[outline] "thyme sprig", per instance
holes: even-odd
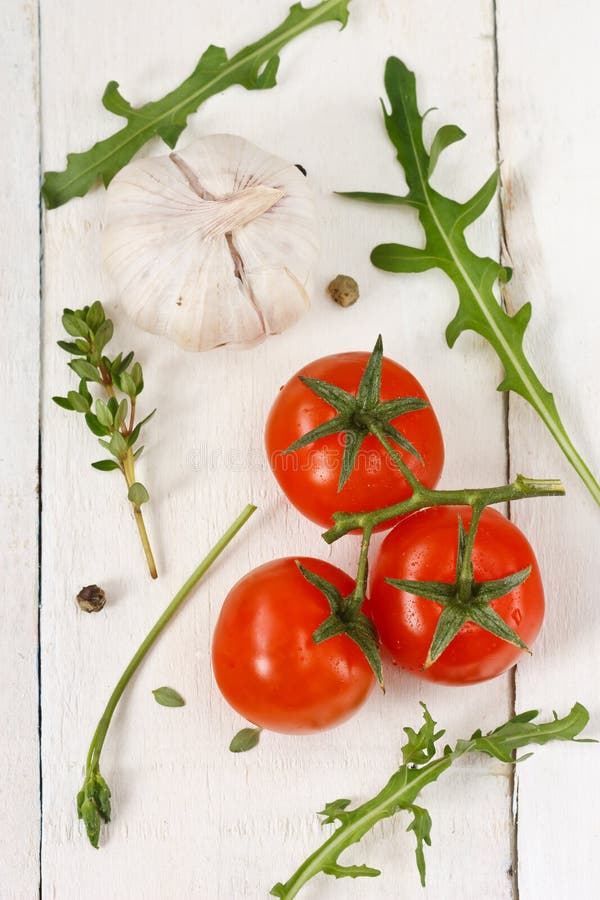
[[[96,301],[80,310],[64,309],[62,319],[63,327],[72,340],[58,340],[59,347],[75,358],[67,364],[80,379],[78,390],[70,390],[66,397],[56,396],[52,398],[61,408],[83,414],[89,429],[110,456],[92,463],[93,468],[102,471],[120,470],[125,480],[131,505],[150,573],[153,579],[157,577],[156,567],[142,512],[142,505],[150,499],[145,486],[136,479],[135,464],[143,452],[143,446],[136,447],[143,426],[153,417],[155,410],[140,421],[136,421],[137,399],[144,387],[143,371],[140,363],[134,360],[134,353],[119,354],[111,360],[103,351],[113,336],[113,322],[106,316],[101,301]],[[94,399],[87,385],[96,384],[105,396]]]

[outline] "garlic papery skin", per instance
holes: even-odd
[[[295,323],[310,306],[309,290],[311,274],[318,256],[317,222],[314,199],[305,177],[295,165],[269,154],[244,139],[233,135],[214,135],[200,139],[183,150],[165,156],[138,160],[122,168],[107,190],[107,217],[103,245],[104,262],[114,281],[124,310],[143,330],[168,336],[187,350],[207,350],[227,344],[248,346]]]

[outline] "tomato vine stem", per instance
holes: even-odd
[[[439,583],[386,579],[393,586],[408,593],[437,602],[443,607],[424,665],[425,669],[434,663],[467,621],[472,621],[487,631],[525,651],[529,649],[519,636],[488,604],[514,590],[530,576],[530,567],[495,580],[479,582],[474,577],[473,552],[478,525],[483,512],[489,505],[531,497],[563,495],[565,491],[559,479],[533,479],[518,475],[513,483],[497,487],[456,490],[439,490],[425,487],[398,449],[424,463],[420,454],[395,423],[405,413],[416,413],[429,405],[423,398],[401,397],[385,401],[381,398],[383,343],[380,335],[367,362],[355,393],[351,393],[330,382],[299,375],[304,385],[336,411],[336,415],[308,431],[287,448],[286,453],[291,453],[338,432],[345,436],[338,491],[342,489],[353,473],[359,449],[369,433],[377,440],[402,474],[411,493],[408,498],[387,507],[357,513],[337,512],[333,514],[334,525],[322,535],[329,545],[350,532],[363,532],[354,590],[346,598],[340,598],[332,614],[315,633],[314,639],[319,642],[340,633],[340,621],[344,633],[357,642],[365,654],[382,689],[383,676],[376,632],[365,628],[365,617],[361,610],[366,595],[370,541],[374,530],[395,520],[430,507],[453,506],[472,508],[469,529],[465,534],[462,516],[458,514],[458,544],[455,581]],[[311,573],[302,570],[306,578],[314,584]],[[334,588],[325,589],[317,584],[329,596]]]
[[[565,491],[561,482],[554,479],[529,479],[519,474],[512,484],[488,488],[451,491],[428,489],[414,477],[416,485],[410,498],[380,510],[356,514],[343,512],[334,514],[335,525],[322,535],[327,543],[332,543],[351,531],[362,530],[362,536],[355,588],[348,600],[350,615],[359,615],[366,595],[368,575],[368,557],[371,537],[375,527],[388,521],[428,507],[455,505],[472,507],[471,524],[466,535],[459,515],[459,543],[457,564],[455,608],[459,607],[457,613],[449,616],[453,621],[449,623],[441,616],[423,668],[431,666],[455,635],[463,623],[476,614],[473,610],[474,593],[478,586],[474,579],[474,570],[472,558],[476,534],[481,515],[488,505],[531,497],[564,495]],[[500,630],[497,616],[491,610],[478,612],[477,620],[480,625],[500,637],[530,652],[517,634],[505,626]],[[506,591],[528,577],[529,569],[506,578]],[[399,588],[414,592],[418,584],[390,581]],[[406,466],[394,449],[390,448],[392,456],[404,473]],[[385,690],[380,663],[376,670],[380,687]],[[388,443],[383,435],[376,435],[385,447]]]
[[[419,486],[410,497],[398,503],[376,510],[358,513],[340,512],[333,514],[334,525],[321,536],[330,545],[351,531],[369,528],[373,530],[378,526],[391,520],[428,507],[454,505],[480,506],[484,508],[490,505],[536,497],[562,496],[566,493],[564,487],[559,479],[533,479],[518,474],[515,481],[507,485],[485,488],[470,488],[459,490],[446,490],[428,489],[419,482]]]

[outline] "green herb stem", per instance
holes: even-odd
[[[158,574],[154,557],[144,521],[141,505],[131,502],[135,521],[138,531],[150,574],[153,579],[156,579]],[[123,463],[123,471],[128,489],[136,482],[135,471],[135,466],[132,447],[129,447]]]
[[[142,642],[125,669],[113,691],[95,731],[90,745],[86,763],[86,783],[99,771],[99,760],[109,726],[116,708],[132,677],[161,633],[181,606],[195,586],[255,511],[257,507],[249,504],[221,537],[179,590]]]

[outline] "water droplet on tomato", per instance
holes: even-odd
[[[514,610],[512,614],[512,618],[517,625],[519,625],[522,619],[522,615],[521,610],[517,609],[515,610]]]

